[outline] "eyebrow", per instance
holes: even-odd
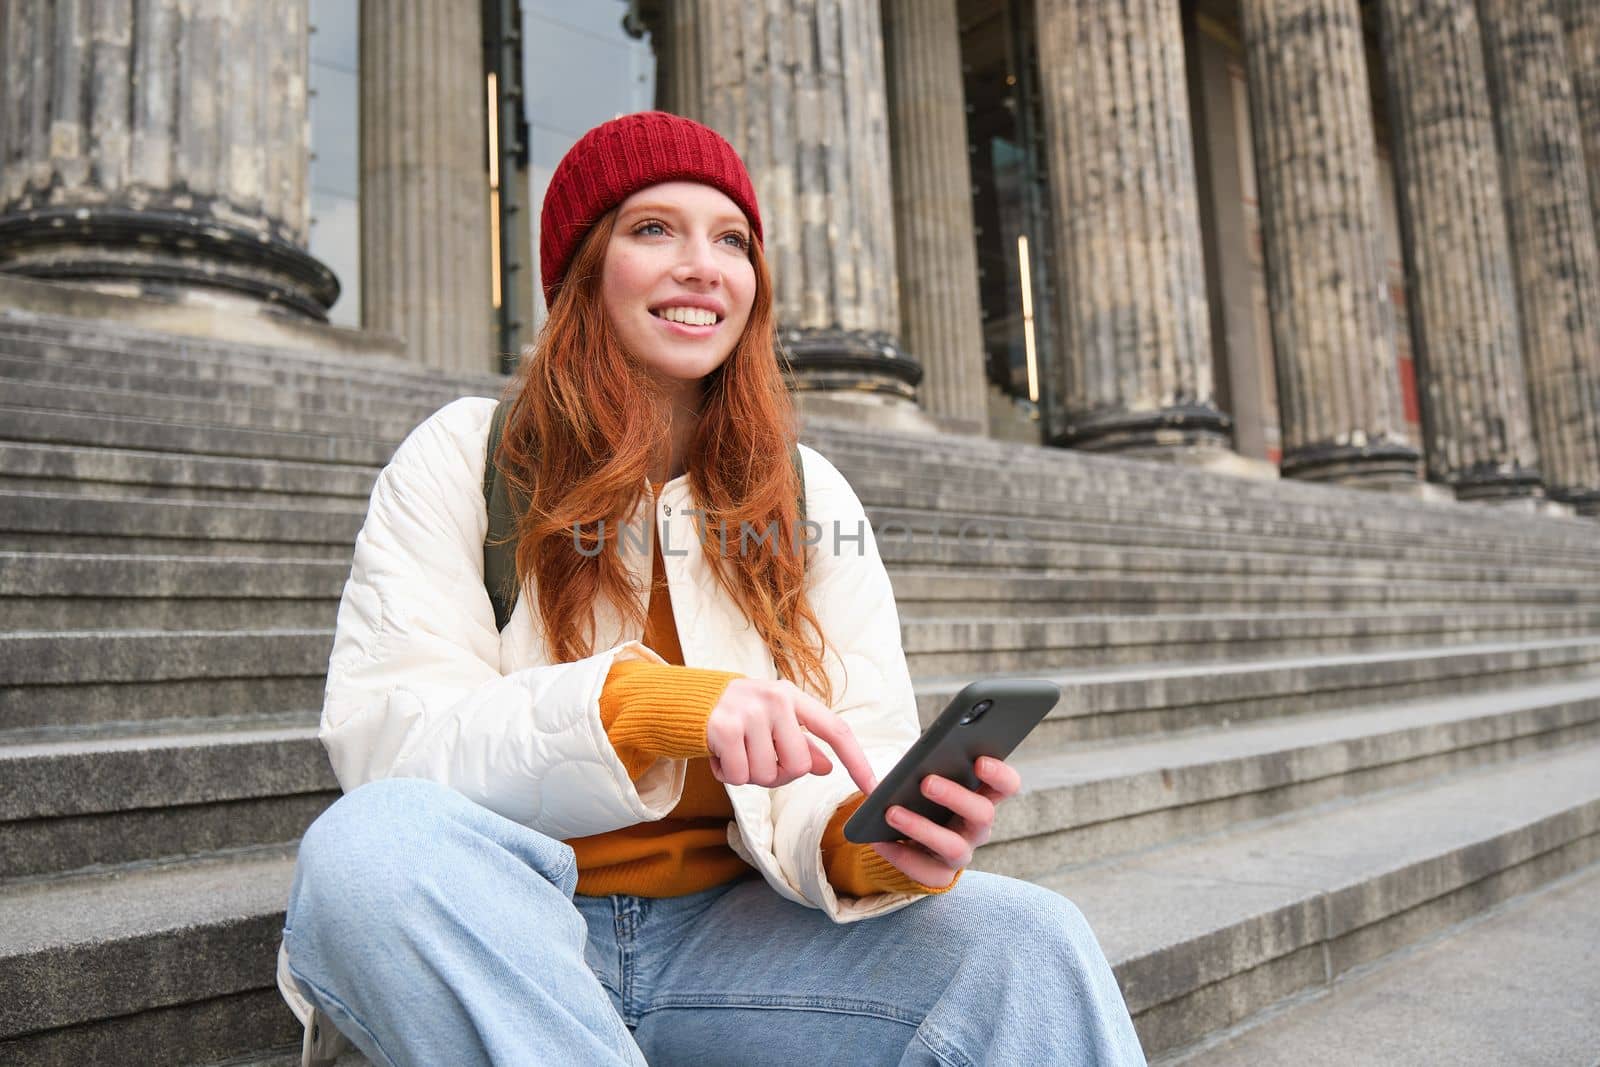
[[[659,202],[646,202],[634,206],[625,213],[625,217],[630,217],[638,213],[681,214],[683,210],[675,206]],[[726,213],[717,217],[713,224],[732,223],[749,229],[748,221],[741,213]]]

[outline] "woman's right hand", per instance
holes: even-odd
[[[707,738],[712,774],[721,782],[732,785],[754,784],[769,787],[785,785],[807,774],[827,775],[834,767],[826,752],[817,745],[817,737],[826,742],[864,793],[870,794],[876,783],[871,767],[848,725],[824,704],[786,679],[771,681],[743,678],[730,680],[707,722]]]

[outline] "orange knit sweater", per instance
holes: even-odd
[[[665,666],[637,660],[614,662],[600,696],[600,717],[615,750],[635,782],[660,758],[687,759],[686,780],[679,804],[663,819],[566,841],[576,852],[579,877],[577,892],[586,895],[629,894],[653,898],[686,895],[739,878],[753,870],[727,844],[726,826],[734,814],[724,786],[711,774],[706,736],[707,721],[728,683],[742,674],[684,666],[658,540],[653,554],[653,579],[643,642],[669,663]],[[865,799],[859,791],[837,809],[822,838],[823,866],[832,887],[842,895],[861,896],[888,891],[942,893],[954,887],[961,872],[945,887],[927,886],[910,878],[868,846],[845,840],[842,825]]]

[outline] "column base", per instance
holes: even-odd
[[[930,434],[945,433],[945,429],[914,404],[876,394],[864,393],[857,395],[838,392],[797,392],[792,399],[802,428],[816,420],[841,423],[849,426]]]
[[[900,400],[916,408],[916,386],[924,375],[921,365],[902,352],[891,335],[885,332],[832,329],[803,328],[779,330],[779,341],[793,370],[795,394],[875,394],[891,401]]]
[[[1268,461],[1244,457],[1232,451],[1215,447],[1175,448],[1144,451],[1118,452],[1118,458],[1130,458],[1154,461],[1206,472],[1261,481],[1275,481],[1280,479],[1280,472],[1275,464]]]
[[[1595,489],[1576,487],[1550,487],[1547,491],[1551,498],[1572,508],[1576,515],[1587,518],[1600,518],[1600,489]]]
[[[0,217],[0,271],[43,280],[107,286],[124,294],[131,283],[153,297],[181,298],[185,291],[230,293],[319,322],[327,322],[327,311],[339,297],[340,285],[332,271],[265,221],[256,227],[211,213],[209,203],[200,207],[149,206],[138,209],[115,205],[78,205],[32,209]]]
[[[1415,448],[1405,444],[1379,441],[1360,445],[1352,444],[1319,443],[1287,451],[1279,464],[1283,477],[1307,481],[1333,483],[1357,488],[1410,491],[1421,482],[1420,455]]]
[[[1209,405],[1188,404],[1147,411],[1118,410],[1069,414],[1065,430],[1051,436],[1050,444],[1084,451],[1129,454],[1148,457],[1164,452],[1185,452],[1195,450],[1231,451],[1231,418]]]
[[[1457,499],[1464,502],[1507,502],[1523,500],[1540,500],[1544,495],[1542,479],[1537,470],[1522,468],[1507,470],[1493,468],[1463,472],[1450,481]]]

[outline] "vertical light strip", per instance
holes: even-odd
[[[490,243],[492,290],[492,303],[495,310],[502,306],[500,263],[500,203],[497,74],[490,72],[487,77],[487,103],[489,154],[489,174],[491,239]]]
[[[1024,233],[1017,237],[1023,316],[1023,324],[1028,380],[1029,400],[1038,404],[1039,398],[1038,377],[1034,329],[1034,322],[1028,238]]]

